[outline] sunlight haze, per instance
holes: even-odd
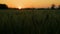
[[[60,0],[0,0],[0,4],[7,4],[9,8],[10,7],[19,8],[17,7],[25,8],[29,8],[27,7],[32,8],[44,8],[49,7],[53,4],[57,5],[56,6],[60,4]]]

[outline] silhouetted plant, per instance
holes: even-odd
[[[51,9],[55,9],[55,5],[53,4],[52,3]]]
[[[60,5],[59,4],[58,9],[60,9]]]
[[[8,8],[6,4],[0,4],[0,9],[7,9]]]

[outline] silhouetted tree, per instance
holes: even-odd
[[[55,9],[55,5],[53,4],[52,3],[51,9]]]
[[[60,5],[59,4],[58,9],[60,9]]]
[[[0,9],[8,9],[7,5],[5,4],[0,4]]]

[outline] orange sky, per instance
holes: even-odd
[[[1,5],[2,4],[6,4],[10,7],[15,7],[16,8],[20,7],[25,8],[29,7],[32,8],[30,7],[37,8],[44,8],[42,7],[46,8],[44,7],[49,7],[53,4],[57,5],[56,6],[60,4],[60,0],[0,0]]]

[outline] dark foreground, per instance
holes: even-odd
[[[0,10],[0,34],[59,34],[60,32],[60,10]]]

